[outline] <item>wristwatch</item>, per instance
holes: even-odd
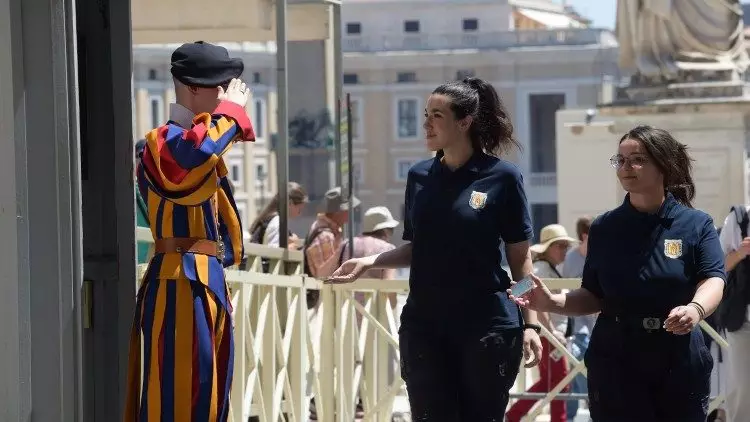
[[[535,331],[535,332],[539,334],[541,331],[541,326],[537,324],[524,324],[523,326],[524,330],[527,329],[531,329]]]

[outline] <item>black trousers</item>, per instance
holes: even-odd
[[[401,373],[407,387],[411,409],[411,417],[414,422],[503,422],[506,407],[509,400],[509,391],[516,379],[522,358],[523,335],[521,329],[500,330],[479,336],[467,336],[439,335],[431,332],[402,328],[400,335]]]
[[[713,361],[699,328],[684,336],[677,336],[661,330],[647,332],[636,324],[623,324],[604,317],[600,317],[593,332],[585,358],[587,367],[591,417],[594,422],[706,422],[710,390],[710,377],[713,366]]]

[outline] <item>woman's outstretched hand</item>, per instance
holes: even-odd
[[[324,283],[329,284],[342,284],[354,282],[356,280],[366,271],[372,267],[374,263],[374,256],[367,257],[350,259],[345,262],[337,269],[333,273],[328,279],[324,280]]]
[[[510,299],[520,306],[536,311],[549,312],[554,306],[551,292],[538,277],[533,274],[528,275],[534,283],[534,287],[529,291],[519,297],[517,297],[511,294],[511,289],[506,290]],[[517,283],[512,281],[511,286]]]

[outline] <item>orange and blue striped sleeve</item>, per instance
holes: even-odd
[[[195,206],[207,200],[217,191],[217,172],[216,167],[220,157],[228,151],[234,141],[239,140],[254,141],[255,135],[249,119],[243,107],[228,101],[222,101],[212,114],[203,113],[194,117],[193,126],[189,129],[170,123],[153,130],[146,135],[147,145],[142,158],[145,175],[149,186],[158,194],[166,199],[181,205]]]

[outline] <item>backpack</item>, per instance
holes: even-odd
[[[263,240],[268,226],[270,222],[278,213],[273,213],[263,220],[260,223],[256,228],[251,234],[249,242],[257,244],[263,244]],[[261,258],[261,265],[263,273],[268,273],[270,269],[270,259],[263,257],[265,258]]]
[[[731,332],[739,330],[744,324],[747,318],[747,306],[750,301],[750,290],[748,287],[748,281],[750,281],[750,259],[746,258],[739,262],[735,268],[727,273],[727,281],[725,286],[722,300],[714,313],[715,317],[715,324],[717,328]],[[748,233],[748,224],[750,220],[745,206],[742,205],[738,206],[733,206],[730,211],[734,213],[736,220],[741,231],[741,238],[744,239]]]
[[[304,245],[302,250],[304,255],[303,264],[304,262],[304,274],[312,277],[312,272],[308,264],[308,261],[306,253],[312,242],[318,235],[325,231],[332,232],[331,228],[325,227],[316,227],[315,229],[310,231],[305,239]],[[317,289],[308,289],[306,297],[308,309],[313,309],[318,303],[320,299],[320,291]],[[339,257],[338,264],[342,264],[345,249],[345,245],[342,245]]]

